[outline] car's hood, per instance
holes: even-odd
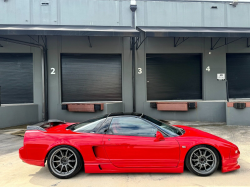
[[[181,136],[196,137],[208,138],[212,139],[226,143],[231,144],[229,145],[234,145],[234,144],[224,139],[209,133],[199,130],[195,128],[190,127],[182,125],[173,125],[180,128],[181,128],[185,130],[185,133]]]

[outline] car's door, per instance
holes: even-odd
[[[157,128],[145,121],[140,118],[136,117],[114,117],[110,124],[109,131],[105,134],[103,139],[105,147],[106,152],[109,158],[113,165],[117,167],[177,167],[179,160],[179,145],[177,141],[172,137],[165,137],[165,139],[161,141],[156,141],[156,136]]]

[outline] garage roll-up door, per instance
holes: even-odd
[[[183,100],[198,99],[202,99],[202,84],[201,61],[202,57],[201,54],[147,54],[146,58],[147,72],[147,100]]]
[[[33,103],[33,65],[32,54],[30,53],[0,53],[0,76],[1,96],[1,100],[2,104],[7,104],[28,103]]]
[[[117,54],[61,54],[62,90],[62,102],[74,102],[97,101],[122,101],[122,64],[121,55]]]
[[[227,73],[228,87],[229,97],[232,98],[250,98],[250,54],[227,54],[226,57]]]

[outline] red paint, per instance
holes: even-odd
[[[160,111],[188,111],[188,107],[187,103],[157,103],[157,110]]]
[[[157,131],[156,133],[156,137],[154,141],[156,142],[159,141],[164,141],[165,139],[161,132]]]
[[[67,107],[68,107],[68,111],[73,112],[95,112],[94,108],[94,104],[68,104]]]
[[[68,110],[68,111],[73,112],[96,112],[94,108],[94,106],[95,104],[99,104],[101,106],[100,110],[103,110],[104,109],[104,105],[103,103],[94,103],[90,104],[83,103],[79,104],[67,104]]]
[[[222,157],[222,172],[227,172],[241,168],[236,160],[239,158],[240,153],[237,146],[223,139],[208,133],[189,127],[183,126],[179,126],[187,131],[182,136],[174,137],[163,137],[158,133],[157,137],[150,137],[128,136],[104,134],[84,133],[77,133],[65,128],[73,123],[68,123],[48,128],[46,132],[34,130],[26,131],[24,139],[24,146],[19,149],[20,158],[26,163],[39,166],[43,166],[48,152],[54,147],[60,145],[69,145],[75,147],[81,154],[84,160],[85,172],[88,173],[114,173],[147,172],[178,173],[183,173],[185,156],[190,149],[196,145],[205,144],[210,145],[216,148]]]
[[[177,167],[179,160],[179,145],[177,141],[173,138],[165,138],[165,141],[155,141],[156,137],[142,137],[132,136],[110,135],[104,135],[104,141],[105,149],[110,160],[110,161],[114,166],[122,168],[127,167],[131,168],[158,167]]]

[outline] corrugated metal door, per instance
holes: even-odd
[[[61,54],[61,64],[62,92],[62,102],[73,102],[96,101],[122,101],[122,62],[121,55],[117,54]]]
[[[202,99],[202,79],[201,64],[202,54],[147,54],[146,58],[147,72],[147,100],[183,100],[198,99]]]
[[[250,54],[228,54],[226,55],[227,75],[228,85],[229,97],[232,98],[250,98]]]
[[[1,98],[2,104],[28,103],[33,103],[33,58],[31,53],[0,53],[0,84],[2,93],[1,94]]]

